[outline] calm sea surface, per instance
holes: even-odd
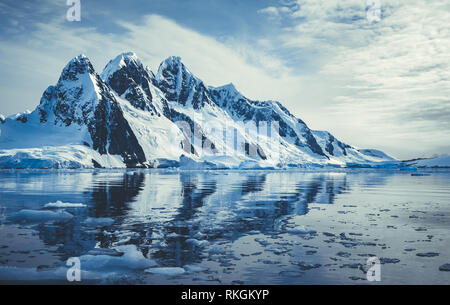
[[[450,284],[450,272],[440,270],[441,265],[450,264],[450,171],[424,171],[412,172],[368,170],[306,172],[302,171],[154,171],[148,170],[116,171],[23,171],[0,171],[0,282],[30,281],[40,283],[54,282],[67,283],[67,260],[72,257],[79,258],[82,283],[184,284],[377,284],[366,279],[368,257],[377,257],[380,261],[381,284]]]

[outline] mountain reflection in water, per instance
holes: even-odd
[[[354,209],[379,209],[386,212],[395,205],[403,206],[404,199],[411,193],[413,199],[423,204],[428,198],[412,194],[416,181],[409,175],[392,172],[360,172],[242,171],[165,171],[130,170],[122,171],[3,172],[0,176],[1,205],[8,216],[22,210],[49,210],[43,205],[59,200],[63,202],[82,203],[87,207],[64,209],[75,216],[69,221],[16,225],[2,220],[2,226],[20,235],[21,230],[31,229],[52,255],[57,256],[62,264],[70,257],[79,257],[85,255],[94,248],[115,248],[122,245],[133,245],[146,257],[156,261],[159,266],[182,267],[188,265],[210,265],[216,261],[224,274],[233,271],[245,262],[252,265],[241,276],[249,277],[251,283],[288,283],[300,281],[298,276],[294,281],[284,275],[293,273],[292,268],[303,263],[297,261],[308,257],[293,248],[297,246],[307,249],[306,255],[314,254],[322,247],[334,249],[331,245],[359,248],[357,240],[348,236],[364,236],[363,233],[334,232],[358,228],[368,232],[377,225],[373,220],[379,214],[366,210],[349,210]],[[324,234],[292,236],[288,234],[293,227],[305,224],[318,232],[319,226]],[[444,186],[449,177],[445,174],[434,181],[432,177],[420,177],[446,193],[436,193],[448,198],[449,190]],[[361,246],[375,245],[381,249],[389,248],[376,237],[359,237]],[[12,250],[3,258],[0,254],[0,265],[13,266],[10,259],[16,256]],[[393,198],[390,207],[382,209],[376,204],[388,202],[380,198]],[[277,261],[272,261],[275,267],[268,268],[270,251],[276,254]],[[338,207],[330,209],[339,198],[352,205],[340,203]],[[330,252],[316,258],[316,262],[322,261],[325,255],[331,257],[335,254]],[[379,197],[373,205],[366,202],[375,195]],[[283,275],[277,281],[271,277],[279,272]],[[329,280],[313,278],[320,283],[325,283]],[[290,267],[289,271],[278,271],[284,266]],[[248,255],[253,255],[255,260],[247,262]],[[0,244],[5,244],[7,240],[0,240]],[[269,271],[274,274],[261,275]],[[15,248],[12,242],[8,247]],[[252,253],[245,254],[246,249]]]

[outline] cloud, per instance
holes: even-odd
[[[270,17],[278,17],[280,15],[279,10],[279,8],[271,6],[269,7],[268,7],[261,9],[257,11],[258,13],[268,15]]]
[[[63,20],[54,20],[46,23],[38,22],[35,25],[36,30],[30,34],[23,35],[12,41],[1,41],[0,56],[0,63],[6,72],[1,77],[9,79],[0,85],[2,92],[2,112],[21,111],[25,108],[34,109],[46,87],[56,82],[63,67],[71,58],[81,53],[87,54],[99,74],[108,61],[123,51],[135,51],[144,63],[154,71],[158,70],[159,62],[172,55],[180,56],[190,70],[209,85],[217,86],[232,82],[249,98],[262,99],[286,98],[290,95],[293,87],[300,88],[301,78],[292,75],[291,69],[285,66],[282,61],[247,44],[229,39],[223,42],[184,27],[169,19],[158,15],[149,15],[134,23],[118,21],[117,25],[122,29],[121,33],[100,33],[95,27],[82,27],[71,24]],[[21,103],[17,103],[18,98]]]
[[[314,62],[318,75],[322,76],[323,86],[336,87],[338,94],[322,109],[330,119],[332,126],[326,127],[336,131],[337,136],[350,143],[362,146],[378,146],[400,157],[407,157],[417,154],[430,155],[443,147],[442,143],[450,143],[449,113],[450,109],[450,32],[448,25],[450,18],[450,5],[446,0],[422,1],[380,1],[381,21],[372,23],[366,17],[368,7],[364,1],[348,0],[339,1],[305,0],[297,0],[298,9],[292,11],[289,17],[293,20],[293,25],[283,28],[280,35],[271,42],[289,50],[297,57]],[[444,154],[449,151],[437,151]]]
[[[291,8],[287,6],[283,6],[279,7],[270,6],[265,8],[257,10],[257,13],[261,14],[266,16],[273,21],[279,21],[284,17],[287,15],[292,13],[292,9]]]

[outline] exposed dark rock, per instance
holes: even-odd
[[[120,54],[119,57],[109,62],[105,70],[108,70],[108,65],[112,65],[120,59],[126,64],[109,75],[102,75],[106,78],[105,81],[119,96],[122,96],[130,102],[135,107],[142,110],[146,110],[156,115],[160,115],[154,106],[152,102],[153,97],[150,88],[150,86],[154,80],[154,76],[146,69],[133,53]]]
[[[142,165],[146,160],[144,152],[123,114],[122,110],[109,88],[95,71],[89,59],[81,55],[72,60],[64,69],[56,86],[50,86],[44,93],[38,108],[41,122],[47,122],[48,114],[51,110],[55,117],[55,124],[61,123],[67,127],[73,124],[86,125],[91,136],[94,150],[102,154],[121,155],[127,167],[134,167]],[[85,83],[90,81],[96,93],[85,93]]]
[[[203,108],[205,104],[212,104],[210,93],[209,89],[205,86],[203,82],[194,76],[184,65],[179,57],[170,57],[162,62],[158,70],[156,81],[158,87],[165,95],[168,101],[172,102],[176,102],[184,106],[190,101],[194,109],[199,109]]]
[[[322,156],[327,157],[324,153],[309,129],[303,121],[294,117],[287,109],[278,102],[266,101],[255,101],[248,99],[241,94],[232,86],[228,85],[228,86],[211,89],[211,95],[216,105],[227,110],[231,117],[242,120],[244,122],[254,121],[257,127],[262,121],[270,126],[275,122],[278,123],[280,137],[291,137],[297,146],[301,147],[305,146],[300,139],[300,136],[306,139],[306,146],[310,148],[311,151]],[[304,126],[301,134],[298,134],[280,115],[279,110],[276,109],[279,108],[283,114],[288,115],[288,116]]]
[[[92,160],[92,161],[94,168],[102,168],[102,167],[98,162],[93,159]]]
[[[27,123],[28,119],[26,115],[25,114],[18,116],[16,119],[16,120],[21,122],[23,123]]]

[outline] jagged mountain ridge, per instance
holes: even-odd
[[[57,84],[47,88],[42,97],[40,103],[34,111],[15,115],[1,120],[0,149],[0,168],[24,168],[155,167],[184,166],[190,168],[235,168],[315,166],[343,166],[348,162],[365,163],[370,162],[393,161],[391,157],[377,150],[359,150],[336,139],[330,133],[310,130],[306,124],[288,111],[281,103],[273,101],[256,101],[246,98],[231,84],[220,87],[208,86],[191,72],[178,57],[169,57],[161,63],[156,74],[142,64],[136,54],[130,52],[121,54],[108,63],[101,74],[97,74],[88,58],[83,54],[71,60],[63,70]],[[231,130],[235,140],[221,129],[222,125]],[[248,126],[255,126],[258,133],[247,132]],[[279,129],[270,131],[277,123]],[[267,126],[267,134],[261,126]]]
[[[128,121],[124,118],[123,112],[114,95],[109,88],[96,73],[91,63],[86,56],[80,55],[69,62],[63,70],[56,86],[50,86],[45,92],[37,109],[39,113],[41,123],[48,122],[50,115],[53,125],[68,126],[72,124],[85,125],[90,135],[90,143],[85,143],[101,154],[119,155],[123,158],[123,162],[129,167],[135,167],[145,162],[145,155],[129,125]]]

